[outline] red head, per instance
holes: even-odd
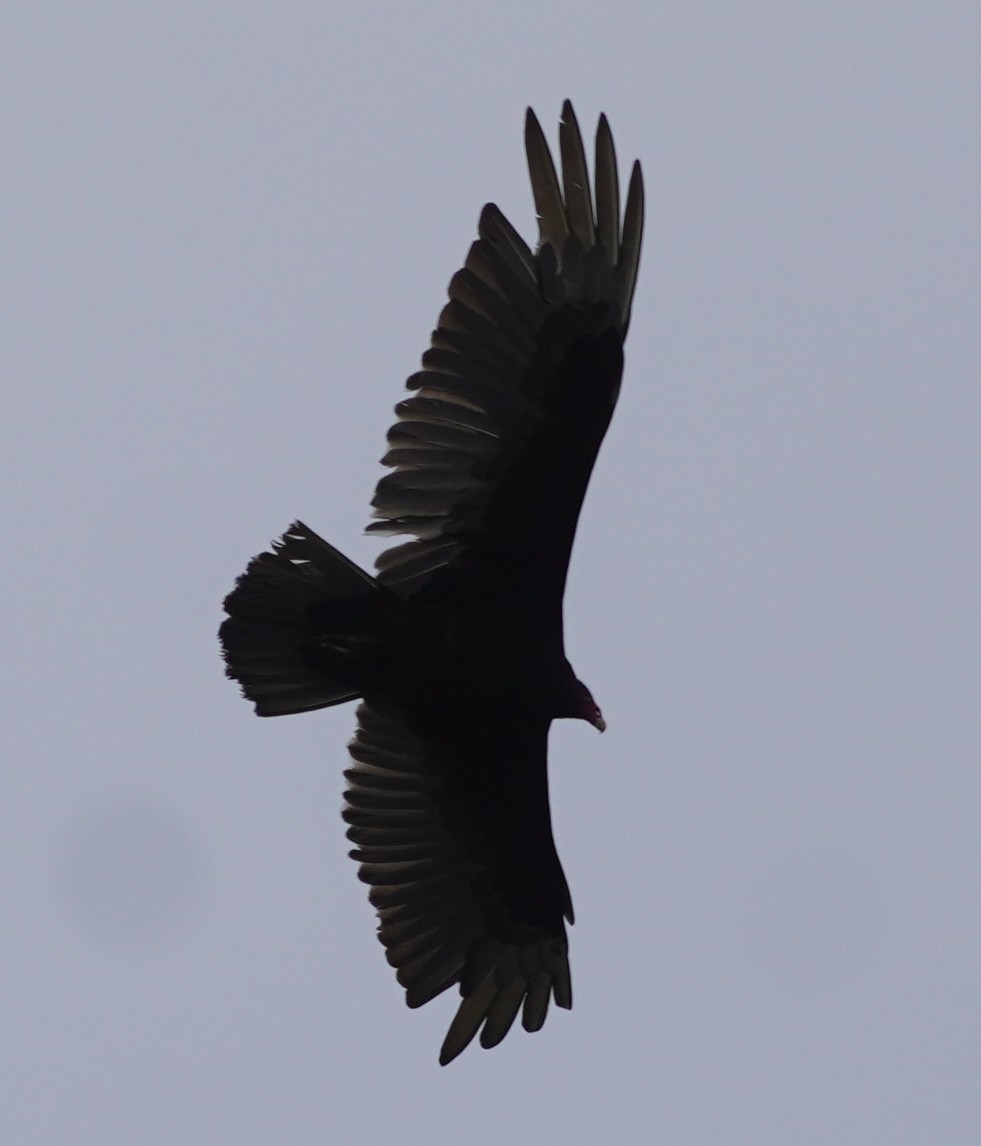
[[[590,691],[581,681],[576,680],[576,688],[578,700],[577,710],[574,715],[585,720],[595,727],[598,731],[602,732],[606,730],[606,724],[601,711]]]

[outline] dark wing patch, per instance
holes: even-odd
[[[601,115],[596,136],[594,207],[581,135],[570,102],[565,101],[560,128],[561,184],[539,122],[529,108],[524,137],[541,238],[534,253],[495,206],[487,205],[480,216],[479,237],[449,287],[449,297],[420,370],[407,383],[416,394],[396,406],[398,420],[388,434],[389,450],[382,461],[393,469],[376,487],[371,532],[409,535],[414,539],[383,552],[377,563],[379,579],[404,595],[415,593],[473,543],[489,504],[524,450],[540,447],[561,396],[568,357],[578,355],[578,343],[615,338],[618,348],[626,332],[636,280],[643,223],[643,188],[639,164],[633,165],[622,228],[615,150],[606,117]],[[612,409],[621,362],[610,356],[617,378],[598,377],[595,385],[607,387],[606,410]],[[588,477],[594,454],[585,460]]]
[[[367,701],[358,709],[358,731],[349,748],[355,763],[345,774],[348,782],[344,815],[362,878],[379,916],[379,936],[411,1008],[420,1006],[457,983],[463,998],[442,1047],[440,1061],[445,1064],[458,1055],[480,1030],[480,1045],[491,1048],[503,1039],[520,1011],[525,1030],[536,1031],[544,1024],[550,1000],[565,1008],[571,1007],[571,987],[564,919],[572,920],[571,900],[554,847],[549,823],[545,755],[548,724],[520,725],[481,741],[474,732],[475,749],[434,744],[410,732],[400,711],[389,706]]]

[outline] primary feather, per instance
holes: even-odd
[[[535,115],[528,110],[524,138],[540,233],[534,252],[492,203],[481,211],[477,239],[449,287],[449,299],[391,429],[369,530],[409,538],[379,556],[376,578],[364,573],[300,522],[251,563],[224,604],[228,615],[220,633],[227,669],[262,716],[290,713],[361,698],[344,812],[360,873],[379,916],[379,937],[413,1008],[458,984],[462,998],[439,1059],[448,1063],[478,1034],[485,1048],[500,1043],[520,1013],[525,1030],[540,1030],[550,1004],[572,1006],[566,922],[572,922],[572,902],[552,838],[546,762],[548,727],[556,717],[580,717],[603,729],[600,711],[567,662],[562,641],[562,601],[569,558],[583,496],[617,398],[643,229],[643,188],[639,164],[633,164],[622,221],[614,142],[604,115],[597,128],[592,188],[579,127],[567,100],[560,124],[561,179]]]

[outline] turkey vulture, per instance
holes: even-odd
[[[566,923],[574,920],[570,894],[553,842],[548,799],[547,740],[552,719],[573,716],[605,729],[599,708],[564,656],[562,603],[570,552],[585,490],[618,394],[643,227],[643,187],[639,162],[633,165],[622,222],[615,150],[605,115],[598,120],[592,193],[580,131],[568,100],[560,122],[561,182],[536,116],[527,110],[524,140],[541,237],[533,252],[493,203],[482,209],[478,237],[449,286],[449,300],[390,431],[370,531],[411,537],[380,555],[373,578],[299,521],[249,565],[226,600],[220,635],[227,669],[261,716],[289,714],[360,699],[343,818],[379,921],[379,937],[413,1008],[458,983],[462,1000],[441,1049],[441,1064],[456,1058],[480,1029],[484,1048],[502,1041],[520,1010],[525,1030],[540,1030],[552,997],[560,1008],[572,1006]]]

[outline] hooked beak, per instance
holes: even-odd
[[[582,682],[577,680],[575,684],[578,695],[578,703],[576,707],[570,714],[585,720],[600,732],[604,732],[607,726],[600,709],[589,690]]]

